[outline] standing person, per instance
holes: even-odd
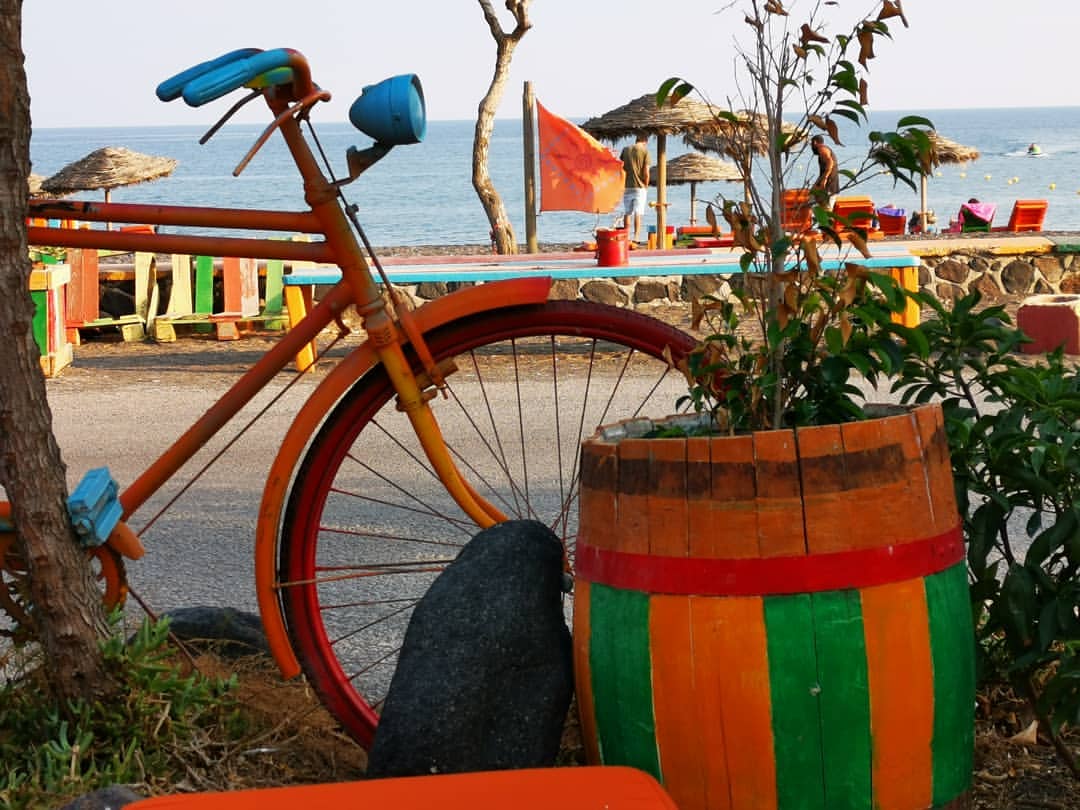
[[[835,154],[831,148],[825,144],[823,135],[814,135],[811,141],[811,149],[818,159],[819,169],[819,175],[812,188],[815,191],[825,192],[827,207],[831,212],[839,191],[839,175]]]
[[[625,187],[623,201],[623,226],[629,233],[631,229],[631,217],[633,221],[632,242],[640,243],[641,224],[644,214],[649,181],[651,159],[647,146],[648,135],[638,134],[634,144],[625,147],[620,154],[625,173]]]

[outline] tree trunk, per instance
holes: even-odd
[[[489,0],[478,0],[497,46],[495,70],[487,92],[480,102],[474,136],[472,171],[472,182],[489,220],[491,241],[496,253],[504,255],[517,253],[517,240],[502,200],[492,183],[488,168],[488,156],[496,109],[502,97],[508,77],[514,48],[531,25],[528,19],[529,0],[508,0],[506,6],[513,15],[516,23],[515,28],[509,34],[503,30]]]
[[[33,303],[28,292],[30,267],[25,224],[27,212],[30,125],[29,102],[21,48],[21,0],[0,0],[0,243],[0,366],[4,377],[0,390],[0,483],[10,500],[16,536],[16,552],[26,563],[35,632],[45,654],[48,679],[54,697],[60,705],[73,698],[103,699],[115,691],[115,683],[106,669],[98,641],[106,626],[101,594],[95,586],[87,556],[78,545],[67,512],[65,470],[53,432],[38,351],[32,335]]]

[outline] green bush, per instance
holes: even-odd
[[[931,353],[911,352],[893,386],[906,402],[942,401],[959,506],[967,548],[973,617],[976,624],[981,677],[1004,678],[1031,701],[1047,731],[1056,733],[1063,724],[1076,725],[1080,719],[1080,529],[1080,377],[1059,351],[1037,360],[1016,354],[1025,338],[1000,305],[981,308],[979,295],[971,294],[947,307],[929,295],[917,295],[919,302],[935,312],[920,325]]]
[[[168,620],[143,624],[129,644],[122,636],[119,617],[113,618],[111,635],[101,643],[106,660],[122,684],[121,699],[113,705],[81,702],[62,707],[44,701],[43,673],[33,670],[0,688],[0,761],[5,765],[0,781],[0,807],[16,809],[58,805],[63,800],[113,784],[149,784],[170,774],[180,754],[211,729],[239,732],[237,711],[230,696],[233,680],[209,679],[197,673],[187,674],[175,651],[167,642]]]
[[[771,426],[784,427],[841,423],[864,418],[864,390],[854,383],[858,375],[872,382],[895,376],[902,365],[904,345],[927,351],[921,332],[893,322],[893,315],[905,307],[905,295],[897,282],[888,276],[849,265],[836,273],[803,272],[798,307],[789,319],[756,324],[759,335],[748,335],[744,324],[753,318],[755,290],[742,287],[723,300],[710,295],[695,304],[695,328],[704,324],[707,335],[680,366],[688,381],[688,393],[677,402],[678,409],[690,406],[697,412],[710,413],[718,430],[735,432]],[[775,413],[781,418],[774,426],[770,420]]]

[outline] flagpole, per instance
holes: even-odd
[[[534,98],[532,84],[529,80],[524,83],[523,102],[524,183],[526,242],[527,253],[538,253],[536,206],[536,151],[534,117]]]

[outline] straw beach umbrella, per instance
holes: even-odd
[[[145,155],[122,147],[103,147],[68,165],[42,183],[41,188],[46,192],[63,194],[86,190],[103,189],[105,193],[105,201],[109,202],[111,189],[153,180],[171,174],[178,162],[172,158]]]
[[[926,169],[921,179],[920,210],[920,220],[925,232],[927,209],[927,176],[932,169],[940,165],[949,164],[963,164],[976,160],[981,156],[977,148],[963,145],[942,136],[933,130],[922,130],[926,135],[930,143],[929,165],[923,167]]]
[[[29,195],[31,198],[40,197],[44,195],[41,187],[42,183],[45,178],[41,175],[31,173],[28,176],[28,181]]]
[[[752,169],[752,160],[755,155],[767,155],[769,146],[767,118],[760,114],[743,111],[735,114],[736,119],[726,121],[728,126],[719,132],[709,133],[687,133],[683,139],[685,144],[702,152],[719,154],[734,160],[743,178],[748,177]],[[788,136],[788,149],[794,146],[807,135],[786,121],[782,126],[782,132]],[[749,185],[746,189],[746,198],[749,202]]]
[[[620,139],[641,134],[657,137],[657,234],[666,233],[666,137],[677,134],[720,132],[724,126],[720,108],[690,97],[683,98],[673,105],[657,106],[655,94],[651,93],[637,98],[620,107],[586,121],[580,127],[594,137],[614,143]]]
[[[737,167],[732,163],[720,160],[714,157],[694,152],[689,152],[673,159],[667,166],[667,182],[672,185],[683,184],[690,184],[690,209],[689,224],[696,225],[696,186],[698,182],[708,182],[725,181],[742,182],[743,176]],[[656,186],[655,179],[651,177],[650,184]]]
[[[931,162],[934,167],[944,164],[963,164],[980,158],[980,153],[976,148],[962,145],[946,138],[931,130],[928,134],[932,147]],[[927,178],[925,173],[921,179],[921,205],[920,214],[925,232],[925,227],[927,208]]]

